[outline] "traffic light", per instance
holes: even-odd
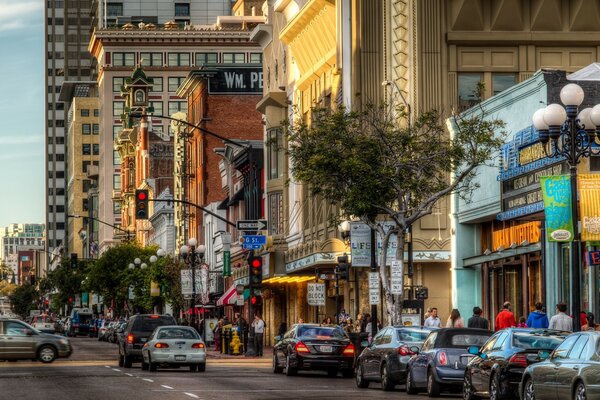
[[[252,285],[260,285],[262,282],[262,267],[263,265],[262,260],[262,256],[257,256],[252,252],[250,252],[248,258],[249,271],[250,277],[250,281]]]
[[[71,268],[77,268],[78,262],[78,254],[76,253],[71,253],[70,256],[70,262]]]
[[[136,219],[141,220],[148,220],[148,190],[144,189],[137,189],[135,195],[135,213]]]
[[[336,273],[338,274],[338,278],[341,279],[348,280],[349,278],[349,272],[350,266],[348,262],[348,258],[345,254],[344,256],[340,256],[337,258],[338,262],[338,267],[337,265]]]

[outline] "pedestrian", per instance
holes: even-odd
[[[304,319],[301,317],[299,317],[297,321],[298,324],[302,324],[304,323]]]
[[[368,314],[367,313],[366,320],[365,329],[365,333],[367,333],[367,337],[368,343],[371,343],[372,337],[372,331],[373,333],[372,326],[372,317]]]
[[[498,314],[495,321],[495,330],[497,331],[502,329],[516,326],[515,317],[511,310],[511,303],[507,301],[504,302],[502,310]]]
[[[333,324],[332,321],[331,317],[327,316],[326,316],[322,322],[321,325],[331,325]]]
[[[221,351],[221,338],[222,334],[223,320],[219,319],[217,323],[217,324],[213,330],[215,346],[216,351]]]
[[[594,314],[590,313],[587,314],[587,322],[586,324],[582,326],[582,330],[585,331],[594,331],[599,329],[600,325],[595,324],[595,319]]]
[[[535,311],[531,312],[525,324],[529,327],[536,328],[542,328],[546,329],[549,325],[549,321],[547,315],[543,310],[543,305],[540,301],[535,304]]]
[[[430,318],[428,317],[430,316],[432,311],[432,307],[428,307],[424,315],[424,319]]]
[[[347,323],[348,318],[350,318],[349,314],[346,313],[345,309],[342,309],[340,313],[338,315],[338,323],[343,326],[344,325]]]
[[[469,318],[467,326],[470,328],[489,329],[489,321],[481,316],[482,312],[481,308],[477,306],[476,305],[473,309],[473,317]]]
[[[424,322],[424,326],[429,327],[437,327],[437,328],[441,327],[441,321],[439,317],[438,316],[438,312],[437,308],[433,307],[432,306],[430,315]]]
[[[354,323],[352,319],[353,318],[349,318],[348,317],[347,322],[343,327],[344,331],[349,335],[349,334],[354,332]]]
[[[361,321],[361,325],[360,332],[367,332],[367,326],[369,325],[370,321],[370,314],[367,313],[363,315]]]
[[[458,309],[452,309],[450,315],[447,320],[446,327],[457,328],[464,328],[464,322],[460,315],[460,313]]]
[[[263,338],[264,334],[265,322],[257,312],[254,317],[254,321],[252,322],[252,326],[254,329],[254,342],[256,354],[260,357],[264,356],[263,355]]]
[[[526,320],[524,316],[521,316],[519,319],[519,321],[516,326],[518,328],[527,328],[528,326],[526,322]]]
[[[558,303],[556,307],[557,314],[553,316],[550,320],[549,325],[549,329],[552,329],[564,331],[573,331],[573,325],[572,318],[566,314],[567,309],[567,305],[564,303]]]

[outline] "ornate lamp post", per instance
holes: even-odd
[[[564,106],[554,103],[535,112],[533,116],[533,123],[535,128],[539,133],[540,140],[550,158],[560,157],[565,159],[569,165],[571,193],[573,197],[572,206],[572,217],[574,228],[574,237],[571,246],[571,261],[570,265],[571,277],[570,281],[571,291],[571,303],[573,318],[573,331],[579,331],[581,327],[581,292],[580,287],[581,283],[580,270],[581,264],[578,201],[577,174],[577,167],[582,157],[587,157],[596,153],[592,148],[595,137],[596,126],[600,127],[600,104],[592,108],[584,108],[578,115],[578,110],[584,99],[583,89],[577,84],[571,83],[563,87],[560,93],[561,101]],[[550,150],[546,145],[550,142]]]
[[[188,241],[188,245],[184,245],[180,247],[180,254],[185,260],[189,262],[192,274],[192,297],[191,301],[192,305],[191,307],[192,311],[190,323],[197,330],[196,323],[196,312],[195,308],[196,300],[196,281],[195,277],[196,269],[196,258],[198,257],[201,265],[204,259],[205,247],[206,246],[202,245],[197,246],[197,240],[194,238],[190,238]]]

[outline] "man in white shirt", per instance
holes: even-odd
[[[564,303],[559,303],[556,307],[558,313],[551,318],[549,325],[549,329],[553,329],[563,331],[573,331],[573,322],[572,318],[566,315],[567,305]]]
[[[433,307],[432,309],[431,307],[431,313],[429,317],[424,321],[424,326],[429,327],[437,327],[437,328],[441,327],[441,321],[439,317],[438,316],[438,312],[437,308]]]
[[[254,328],[254,342],[256,354],[259,356],[263,356],[263,340],[265,323],[259,315],[255,313],[254,319],[252,323],[252,327]]]

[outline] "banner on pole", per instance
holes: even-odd
[[[351,222],[351,251],[352,267],[367,267],[371,265],[371,229],[367,224],[359,222]]]
[[[540,182],[543,196],[547,233],[547,240],[551,242],[569,242],[574,240],[574,231],[572,217],[572,200],[570,184],[570,177],[567,175],[557,175],[555,176],[544,176],[540,177]]]
[[[582,228],[581,233],[581,241],[596,241],[600,240],[600,175],[596,174],[579,174],[578,178],[581,219]]]

